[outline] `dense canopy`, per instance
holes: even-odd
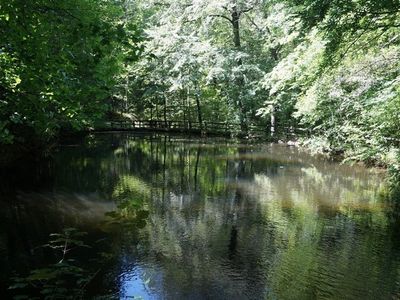
[[[62,1],[40,0],[7,0],[0,3],[0,143],[7,144],[40,142],[46,143],[64,131],[77,131],[90,128],[95,129],[111,119],[179,120],[197,122],[226,122],[237,124],[237,133],[249,134],[250,125],[265,126],[265,133],[286,128],[300,128],[309,134],[300,136],[305,144],[320,152],[343,153],[346,158],[399,168],[400,120],[400,2],[396,0],[250,0],[80,0]]]

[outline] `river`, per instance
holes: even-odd
[[[11,296],[15,291],[5,291],[15,276],[22,276],[32,270],[56,263],[59,259],[54,251],[39,246],[48,243],[50,233],[61,233],[66,227],[87,232],[82,238],[90,248],[72,250],[67,254],[95,274],[87,285],[87,298],[101,294],[114,299],[131,299],[135,297],[145,299],[400,299],[400,222],[398,201],[389,196],[382,171],[340,164],[310,155],[300,149],[277,144],[241,143],[223,139],[206,139],[150,134],[107,133],[93,135],[77,140],[64,141],[48,159],[37,162],[24,162],[1,172],[0,217],[0,257],[2,294]]]

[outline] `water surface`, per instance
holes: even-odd
[[[51,159],[38,163],[26,163],[2,172],[0,204],[0,243],[1,287],[5,289],[11,276],[54,262],[54,257],[36,249],[48,239],[49,234],[67,227],[74,227],[88,232],[87,243],[93,247],[78,258],[88,263],[99,264],[99,271],[90,287],[90,295],[108,295],[121,300],[139,297],[147,299],[400,299],[400,249],[398,204],[387,196],[382,173],[356,166],[348,166],[313,157],[298,149],[281,145],[240,143],[219,139],[193,139],[176,136],[138,135],[114,133],[89,136],[82,141],[69,141],[60,147]],[[105,215],[112,211],[122,212],[129,222],[110,225],[110,217]],[[92,254],[105,250],[111,258],[105,263],[91,262]]]

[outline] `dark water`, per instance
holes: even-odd
[[[145,299],[400,299],[400,245],[398,208],[396,200],[389,197],[384,185],[382,173],[357,167],[345,166],[312,157],[297,149],[279,145],[259,144],[247,145],[219,140],[186,139],[181,137],[104,134],[86,138],[80,142],[70,142],[60,147],[51,159],[38,163],[22,163],[10,170],[3,170],[1,176],[0,244],[1,288],[6,289],[12,276],[55,262],[56,257],[37,247],[47,242],[50,233],[61,232],[66,226],[89,232],[85,242],[92,248],[77,254],[77,260],[99,270],[89,285],[87,297],[91,295],[106,295],[119,299],[138,297]],[[119,222],[113,225],[105,214],[111,211],[118,212]],[[91,260],[100,252],[105,252],[109,257],[102,262]]]

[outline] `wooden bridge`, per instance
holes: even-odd
[[[99,130],[102,131],[139,131],[146,132],[146,131],[157,132],[184,133],[211,136],[227,136],[240,135],[241,131],[240,128],[240,124],[236,123],[220,122],[201,122],[203,123],[186,121],[164,120],[139,120],[129,121],[123,120],[125,121],[111,121],[104,124]],[[248,125],[247,127],[249,135],[253,137],[271,137],[271,127],[260,125]],[[290,127],[281,128],[273,133],[280,137],[290,137],[301,134],[305,134],[303,130]]]

